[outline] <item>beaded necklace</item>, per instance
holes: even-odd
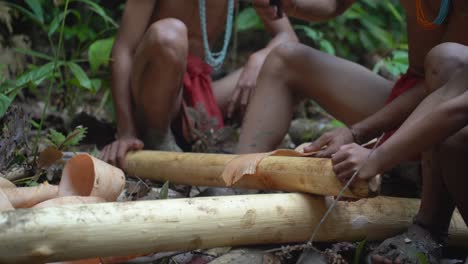
[[[222,66],[226,56],[228,49],[232,33],[233,20],[234,6],[234,0],[228,0],[227,16],[226,23],[226,28],[224,38],[224,42],[221,51],[217,52],[212,52],[210,48],[207,31],[206,14],[206,0],[199,0],[199,4],[200,22],[203,41],[204,50],[205,58],[205,62],[209,64],[213,69],[215,71],[219,71]]]
[[[422,0],[416,0],[417,21],[420,25],[426,29],[434,29],[438,26],[442,25],[445,21],[448,15],[450,8],[451,4],[451,0],[442,0],[441,3],[438,15],[437,16],[432,22],[427,19],[426,19],[422,6]]]

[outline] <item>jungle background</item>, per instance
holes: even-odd
[[[110,89],[110,75],[109,66],[112,47],[125,1],[83,0],[8,0],[0,2],[0,124],[2,131],[0,142],[0,174],[20,186],[33,186],[43,181],[58,182],[63,163],[58,162],[79,151],[85,151],[97,156],[100,148],[113,140],[115,132],[115,120]],[[361,0],[343,15],[329,22],[314,23],[291,19],[301,42],[327,53],[359,63],[393,81],[406,71],[408,64],[405,16],[397,0]],[[254,10],[246,2],[237,5],[234,35],[223,74],[230,72],[244,63],[252,52],[264,46],[269,38]],[[284,140],[283,147],[292,148],[302,142],[313,140],[326,131],[343,125],[327,114],[311,100],[303,103],[296,112],[289,134]],[[238,135],[238,123],[220,132],[200,131],[200,139],[193,147],[193,151],[230,153]],[[128,200],[185,196],[187,190],[176,186],[146,181],[142,184],[137,180],[130,180],[126,189]],[[360,263],[355,251],[361,251],[362,243],[332,245],[351,263]],[[420,191],[415,187],[410,189],[398,188],[406,197],[417,197]],[[204,113],[195,109],[192,114],[195,121],[203,122]],[[62,158],[57,156],[57,151],[64,153]]]

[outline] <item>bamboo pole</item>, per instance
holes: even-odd
[[[246,175],[231,187],[254,189],[280,190],[294,192],[302,192],[328,196],[337,195],[343,186],[337,179],[332,169],[332,165],[330,159],[325,159],[298,157],[269,156],[261,161],[254,175]],[[180,153],[152,151],[141,151],[128,154],[126,160],[126,170],[129,175],[137,176],[143,178],[161,181],[168,181],[172,183],[199,186],[211,186],[226,187],[222,175],[227,163],[238,156],[234,155],[220,154]],[[369,188],[367,182],[358,181],[352,189],[345,192],[345,197],[369,197]]]
[[[119,203],[107,203],[83,205],[71,205],[60,207],[36,209],[22,209],[0,213],[0,263],[23,263],[46,262],[151,253],[156,252],[243,245],[306,242],[322,216],[330,202],[322,197],[299,194],[265,194],[166,200]],[[366,238],[373,240],[381,240],[401,232],[410,224],[419,207],[419,200],[398,198],[379,197],[370,199],[363,199],[356,202],[340,202],[324,224],[317,237],[317,241],[354,241]],[[468,238],[468,231],[461,217],[457,213],[452,221],[450,233],[454,243],[466,246]]]

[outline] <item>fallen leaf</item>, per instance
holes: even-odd
[[[38,166],[38,167],[43,169],[48,167],[55,163],[57,161],[62,158],[63,154],[62,152],[55,147],[51,146],[49,146],[43,151],[39,154],[39,157],[37,162]]]

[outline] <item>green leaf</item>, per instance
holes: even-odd
[[[0,118],[3,117],[6,112],[13,101],[13,98],[10,97],[4,94],[0,94]]]
[[[102,86],[102,80],[100,79],[91,79],[92,86],[93,88],[93,92],[96,92],[100,90]]]
[[[33,180],[30,180],[26,182],[25,185],[29,187],[32,187],[39,186],[39,183],[37,181]]]
[[[113,26],[117,28],[118,26],[116,22],[109,16],[107,15],[105,10],[98,4],[90,0],[75,0],[72,2],[81,2],[89,6],[92,11],[97,14],[105,21],[109,23]]]
[[[358,244],[354,258],[353,264],[359,264],[360,262],[361,256],[363,252],[366,242],[367,244],[367,239],[365,239]]]
[[[30,122],[31,126],[36,129],[39,129],[40,128],[40,124],[35,121],[31,119]]]
[[[91,68],[92,71],[95,72],[102,66],[107,67],[109,63],[110,58],[112,49],[114,43],[114,39],[112,38],[107,38],[109,39],[104,39],[98,40],[91,44],[88,51],[88,58]]]
[[[332,55],[335,55],[335,50],[332,44],[327,40],[323,39],[319,41],[320,45],[320,49],[325,52]]]
[[[59,149],[62,149],[66,147],[75,146],[77,145],[86,137],[87,129],[86,127],[78,126],[80,127],[76,127],[73,131],[68,134],[66,138],[63,142],[59,147]]]
[[[41,22],[42,23],[44,23],[44,15],[41,1],[37,0],[25,0],[26,3],[30,8],[33,12],[37,20]]]
[[[56,16],[54,18],[50,24],[49,26],[48,35],[51,36],[54,34],[62,23],[63,19],[70,13],[74,11],[71,10],[67,10],[66,12],[63,12]],[[78,15],[79,17],[79,12]]]
[[[65,142],[66,138],[63,134],[59,132],[54,129],[51,129],[49,130],[48,139],[57,147],[61,145]]]
[[[73,62],[68,62],[67,65],[75,77],[78,81],[81,87],[88,89],[86,90],[91,90],[93,89],[92,84],[89,78],[83,69],[77,64]]]
[[[37,18],[35,14],[23,7],[17,4],[7,2],[3,2],[6,4],[12,7],[17,10],[24,15],[32,20],[36,23],[42,26],[44,25],[43,21],[41,21]]]
[[[345,127],[346,125],[338,120],[336,119],[335,119],[331,121],[330,124],[332,127],[336,128]]]
[[[166,181],[162,187],[160,191],[159,199],[167,199],[168,197],[169,185],[169,181]]]
[[[303,25],[300,25],[293,27],[298,30],[303,30],[307,37],[308,37],[314,41],[319,41],[322,37],[322,36],[321,32],[316,31],[316,30],[311,28],[311,27]]]
[[[25,73],[20,76],[16,81],[16,87],[22,87],[30,83],[35,83],[33,84],[38,85],[45,79],[43,78],[53,77],[54,66],[54,62],[50,62],[48,63],[43,65]],[[57,67],[58,67],[63,64],[61,62],[57,62]]]
[[[255,29],[261,29],[263,28],[263,24],[260,18],[257,14],[255,10],[253,8],[249,7],[241,11],[238,15],[236,19],[236,27],[238,32],[240,32]]]
[[[416,255],[418,259],[421,264],[427,264],[429,263],[427,258],[425,254],[420,252],[416,254]]]
[[[15,47],[15,51],[22,54],[29,56],[46,60],[50,61],[54,60],[54,58],[44,53],[38,52],[30,49],[16,48]]]

